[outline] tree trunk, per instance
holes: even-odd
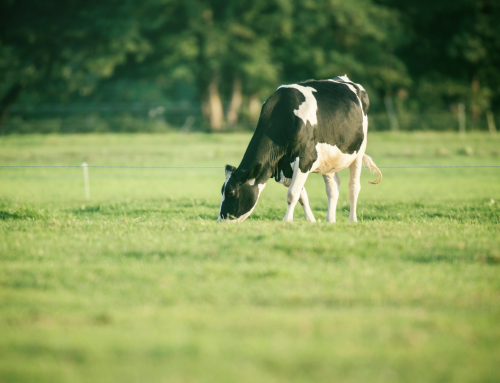
[[[474,76],[472,80],[471,86],[472,90],[472,97],[471,108],[473,119],[475,123],[478,123],[480,117],[481,111],[481,105],[484,101],[481,96],[480,90],[481,88],[479,80],[477,76]]]
[[[206,108],[206,112],[208,115],[212,131],[221,131],[223,128],[223,109],[219,91],[218,75],[213,75],[210,80],[208,88],[208,96]]]
[[[259,95],[254,94],[250,96],[249,103],[249,112],[252,122],[257,122],[259,118],[261,109],[261,102],[258,96]]]
[[[210,121],[210,109],[209,100],[207,96],[206,96],[202,99],[201,106],[201,111],[203,116],[205,120]]]
[[[0,101],[0,131],[3,124],[7,118],[10,111],[10,107],[15,103],[19,96],[22,90],[22,86],[18,83],[16,83],[9,89],[5,95]]]
[[[233,81],[233,87],[231,100],[228,112],[227,113],[227,121],[229,126],[233,126],[233,125],[237,124],[242,102],[242,82],[240,77],[235,77]]]

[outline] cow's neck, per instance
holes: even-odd
[[[245,173],[251,170],[259,161],[263,165],[261,174],[256,181],[261,184],[267,182],[271,176],[272,176],[276,173],[277,165],[283,154],[280,148],[270,140],[268,136],[258,129],[252,138],[241,162],[238,168],[239,171]]]

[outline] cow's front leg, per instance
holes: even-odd
[[[308,176],[309,172],[303,173],[302,172],[299,167],[299,157],[297,157],[292,166],[294,170],[292,180],[287,192],[287,210],[283,222],[293,222],[293,214],[295,206],[299,199],[300,199],[303,188]]]
[[[316,222],[315,218],[310,207],[308,198],[307,193],[305,187],[303,187],[300,194],[299,201],[303,208],[306,220],[312,222]]]
[[[323,175],[327,197],[328,197],[328,207],[326,219],[327,222],[336,222],[336,209],[339,195],[340,179],[337,172],[333,174]]]
[[[349,221],[357,222],[356,208],[358,196],[361,188],[360,183],[360,177],[362,166],[362,155],[357,157],[355,161],[350,165],[350,177],[349,188],[350,206],[350,210]]]

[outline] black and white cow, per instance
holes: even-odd
[[[340,180],[337,171],[350,167],[349,195],[350,199],[350,213],[349,220],[357,222],[356,205],[360,187],[360,175],[363,161],[369,169],[378,173],[379,177],[373,184],[380,183],[382,174],[370,157],[366,155],[369,101],[367,93],[361,85],[353,83],[345,75],[328,80],[310,80],[297,84],[280,86],[263,105],[256,130],[238,168],[227,165],[225,171],[225,181],[222,187],[222,197],[218,220],[242,222],[251,214],[267,181],[271,178],[288,187],[287,198],[288,207],[284,219],[287,223],[293,220],[293,213],[296,203],[300,201],[307,221],[315,221],[304,186],[309,173],[322,173],[325,182],[328,201],[327,221],[334,223],[339,192]]]

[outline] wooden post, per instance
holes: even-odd
[[[398,132],[399,130],[399,125],[396,114],[395,113],[393,102],[391,97],[386,96],[384,99],[385,104],[392,132]]]
[[[81,166],[83,169],[84,178],[84,182],[85,196],[87,201],[90,200],[90,190],[89,183],[88,166],[86,162],[83,162]]]
[[[495,124],[494,117],[493,113],[491,111],[487,111],[486,114],[488,125],[489,130],[492,135],[496,134],[497,132]]]
[[[463,103],[459,103],[461,104],[458,104],[458,110],[459,130],[459,135],[461,138],[465,138],[466,130],[466,123],[465,106]]]

